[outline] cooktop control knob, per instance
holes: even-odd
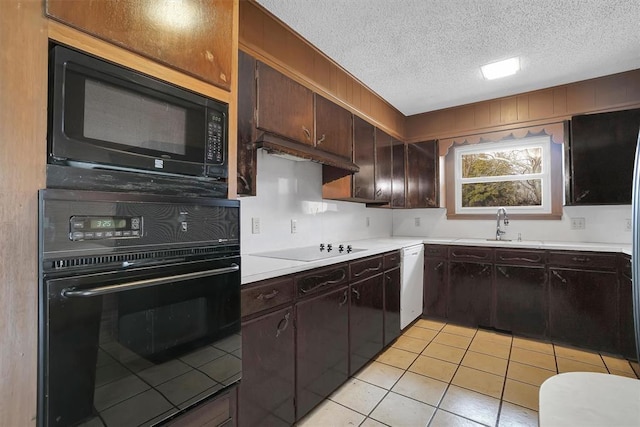
[[[338,249],[341,254],[344,250],[344,245],[340,244],[338,248]]]
[[[324,251],[325,247],[325,246],[322,242],[320,245],[320,251]]]
[[[351,245],[347,245],[347,253],[350,253],[352,251],[352,247]]]
[[[327,250],[329,253],[332,249],[332,244],[327,244]]]

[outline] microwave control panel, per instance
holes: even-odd
[[[140,238],[142,235],[142,217],[138,216],[131,217],[129,216],[72,216],[69,220],[69,239],[73,241],[133,238]]]
[[[206,163],[223,164],[224,160],[224,113],[210,110],[208,114],[207,127]]]

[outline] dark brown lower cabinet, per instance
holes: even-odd
[[[424,266],[424,302],[423,315],[430,317],[436,317],[444,319],[447,317],[447,280],[446,276],[448,267],[448,263],[446,259],[425,257]]]
[[[401,331],[400,322],[400,302],[401,288],[400,267],[386,271],[384,275],[384,346],[387,346],[399,336]]]
[[[307,300],[299,301],[296,306],[296,348],[297,378],[296,391],[297,419],[301,418],[348,379],[349,350],[348,332],[349,328],[349,287],[341,288]]]
[[[498,264],[495,268],[496,304],[495,327],[502,330],[510,331],[515,334],[520,334],[529,336],[544,337],[547,331],[548,324],[546,302],[546,271],[544,265],[532,267],[524,266],[502,265]]]
[[[629,255],[621,255],[620,258],[619,290],[620,330],[620,351],[624,357],[635,359],[637,358],[634,325],[632,285],[631,266],[631,261]]]
[[[352,375],[360,369],[383,348],[383,333],[384,329],[383,320],[383,298],[384,274],[377,275],[350,285],[350,307],[349,320],[350,342],[349,348],[350,352],[350,374]]]
[[[549,271],[549,304],[550,338],[555,341],[568,343],[591,349],[616,353],[618,345],[617,275],[615,271],[600,271],[551,267]]]
[[[295,376],[293,310],[291,306],[246,322],[242,326],[242,345],[243,373],[239,391],[240,409],[238,419],[240,426],[286,426],[295,423],[294,392]]]
[[[454,261],[449,261],[449,282],[448,297],[447,318],[451,321],[470,326],[491,326],[492,279],[492,264]]]

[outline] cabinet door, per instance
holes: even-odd
[[[615,272],[592,271],[551,267],[549,271],[549,311],[550,331],[551,339],[591,349],[615,352],[618,338],[617,281],[617,276]]]
[[[295,362],[293,316],[293,307],[289,307],[242,324],[242,362],[243,366],[242,379],[239,388],[239,426],[263,426],[291,425],[295,422],[294,399],[294,389]]]
[[[237,191],[238,195],[256,195],[257,157],[256,150],[253,145],[255,138],[255,123],[254,112],[256,100],[255,77],[256,61],[253,57],[239,50],[238,57],[238,91],[237,112],[238,116],[237,133]]]
[[[377,275],[350,285],[350,307],[349,322],[350,344],[350,375],[354,374],[374,357],[383,347],[383,337],[384,327],[383,318],[384,314],[383,310],[384,274]]]
[[[631,276],[622,272],[620,279],[620,292],[619,296],[620,318],[620,338],[619,353],[628,358],[633,359],[637,359],[634,326],[633,303],[632,288],[632,283]]]
[[[257,127],[262,130],[279,135],[297,142],[314,146],[313,133],[314,126],[313,95],[312,91],[261,62],[257,62]]]
[[[400,267],[386,271],[384,275],[385,279],[384,292],[384,346],[388,345],[399,336],[401,331],[400,324],[400,302],[401,288]]]
[[[393,139],[392,156],[393,161],[392,168],[392,190],[391,206],[395,208],[404,208],[406,203],[405,188],[405,178],[406,172],[405,163],[406,145],[400,141]]]
[[[338,105],[316,94],[316,148],[336,154],[346,159],[351,160],[352,156],[353,134],[352,129],[352,117],[351,113]]]
[[[233,14],[234,2],[223,0],[192,1],[187,3],[160,2],[156,0],[102,1],[67,0],[46,0],[46,12],[48,16],[100,38],[200,78],[229,91],[232,78],[231,69],[233,46]],[[191,15],[188,31],[177,31],[170,27],[185,24],[179,20],[186,15]],[[189,10],[179,10],[184,7]]]
[[[449,280],[448,299],[447,318],[452,321],[471,326],[491,326],[492,274],[492,264],[449,261]]]
[[[447,317],[447,261],[443,259],[425,257],[424,266],[424,308],[423,315],[430,317],[436,317],[444,319]]]
[[[570,148],[567,152],[570,163],[570,203],[575,205],[604,204],[630,204],[635,150],[640,124],[640,109],[576,116],[572,117]]]
[[[439,207],[438,196],[438,150],[436,140],[407,144],[407,208],[414,208]]]
[[[375,175],[375,193],[374,198],[375,200],[390,201],[391,199],[392,162],[392,137],[379,129],[376,128],[375,133],[375,165],[374,169]]]
[[[374,200],[374,168],[375,154],[374,133],[375,129],[373,125],[354,115],[353,119],[354,133],[354,163],[360,167],[360,171],[353,175],[353,197],[356,198]]]
[[[496,328],[513,332],[515,334],[522,334],[540,337],[546,337],[548,326],[548,310],[546,304],[546,272],[543,265],[534,267],[520,266],[496,265]]]
[[[296,306],[296,317],[297,335],[296,348],[297,374],[296,394],[297,418],[300,419],[332,392],[347,380],[349,351],[348,338],[349,318],[348,313],[349,287],[344,287],[317,297],[299,302]]]

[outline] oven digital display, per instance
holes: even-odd
[[[127,228],[127,220],[123,218],[114,218],[112,217],[108,218],[95,218],[90,220],[90,229],[120,229]]]

